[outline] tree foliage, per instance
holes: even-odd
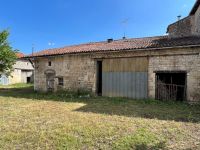
[[[0,73],[2,73],[8,76],[10,75],[13,70],[13,66],[15,63],[17,59],[16,52],[17,54],[17,50],[13,50],[8,41],[9,32],[7,30],[3,30],[5,31],[0,32]]]

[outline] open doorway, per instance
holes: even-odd
[[[161,100],[167,100],[182,101],[186,100],[186,90],[187,76],[186,72],[157,72],[156,75],[156,99]]]
[[[55,79],[54,81],[55,75],[56,74],[48,73],[50,74],[46,74],[47,90],[49,92],[53,92],[54,90],[54,83]]]
[[[48,92],[53,92],[54,90],[54,85],[56,73],[54,70],[49,69],[45,71],[46,79],[46,87]]]
[[[27,77],[27,82],[25,83],[31,83],[31,77]]]
[[[98,96],[102,96],[102,61],[97,61],[97,94]]]

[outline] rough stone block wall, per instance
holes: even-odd
[[[35,61],[35,90],[42,91],[47,91],[46,82],[46,78],[45,71],[49,69],[55,70],[56,76],[60,76],[64,78],[64,89],[73,90],[83,89],[88,90],[95,92],[96,88],[96,60],[102,60],[106,58],[121,58],[144,57],[144,56],[149,58],[149,66],[148,71],[149,79],[148,92],[150,98],[155,98],[155,75],[154,71],[171,71],[178,70],[187,71],[187,96],[188,100],[193,101],[200,101],[200,48],[190,47],[192,48],[184,48],[159,50],[137,51],[137,50],[118,52],[108,52],[85,54],[69,55],[50,57],[37,58]],[[52,66],[48,67],[48,61],[52,61]],[[57,81],[55,82],[57,88],[58,88]]]
[[[193,34],[200,35],[200,7],[199,7],[196,12],[195,15],[195,19],[193,20],[195,20],[193,32],[195,33]]]
[[[168,30],[167,28],[170,37],[181,37],[194,35],[196,36],[200,36],[200,7],[199,7],[194,15],[189,16],[178,21],[168,26]]]
[[[56,76],[59,77],[63,77],[64,81],[64,84],[63,89],[70,90],[82,90],[91,91],[95,92],[96,87],[96,64],[95,60],[85,55],[65,55],[63,56],[59,56],[47,58],[39,58],[39,59],[35,61],[36,70],[35,71],[35,90],[42,91],[47,91],[46,82],[46,78],[45,71],[49,69],[53,70],[56,72]],[[61,89],[59,88],[57,79],[55,79],[55,89]],[[52,66],[48,66],[48,65],[49,60],[50,61],[52,62]]]
[[[200,56],[199,54],[193,55],[188,55],[168,56],[160,56],[150,57],[149,60],[149,97],[154,98],[155,98],[155,72],[153,71],[187,71],[187,100],[191,102],[193,102],[200,101]]]
[[[168,30],[169,36],[172,37],[180,37],[189,36],[191,35],[193,31],[192,32],[194,22],[194,18],[193,16],[189,16],[181,20],[176,22],[173,24],[169,25]]]

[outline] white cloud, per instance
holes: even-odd
[[[50,46],[54,46],[56,44],[52,42],[48,42],[49,47]]]
[[[187,5],[185,3],[182,8],[187,8]]]

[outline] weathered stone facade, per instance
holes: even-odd
[[[30,78],[30,82],[33,82],[33,74],[34,70],[33,65],[29,62],[31,61],[20,59],[18,59],[14,66],[13,65],[14,70],[12,74],[9,78],[10,82],[10,84],[23,83],[27,83],[27,78]]]
[[[95,60],[86,55],[62,55],[64,56],[59,56],[47,58],[38,58],[35,62],[36,69],[35,72],[35,90],[42,91],[47,91],[47,89],[46,76],[45,71],[50,70],[54,70],[56,74],[55,83],[55,87],[54,85],[55,91],[56,91],[61,88],[58,84],[58,80],[57,77],[63,77],[64,81],[64,84],[62,88],[68,90],[80,90],[78,89],[84,90],[91,91],[95,92],[95,87],[96,79],[95,75],[96,71],[96,64]],[[48,66],[48,61],[51,61],[52,65]]]
[[[100,66],[107,65],[105,59],[122,58],[131,58],[144,57],[148,59],[148,71],[145,70],[144,75],[149,77],[142,80],[145,84],[145,92],[148,87],[148,98],[156,98],[156,77],[156,72],[160,71],[169,72],[184,72],[184,84],[178,85],[177,83],[176,86],[183,86],[182,96],[184,101],[186,99],[190,102],[200,102],[200,23],[200,9],[199,5],[200,1],[198,0],[195,5],[191,14],[187,17],[178,21],[173,24],[169,25],[168,30],[169,36],[157,37],[153,38],[131,39],[115,40],[117,41],[110,40],[107,42],[91,43],[61,48],[50,50],[42,51],[34,55],[35,69],[35,90],[45,92],[50,90],[56,91],[61,89],[77,91],[78,89],[89,91],[96,93],[97,89],[101,89],[103,87],[98,87],[99,83],[102,83],[102,79],[97,81],[98,76],[103,76],[102,70],[100,71],[97,61],[101,60],[102,61]],[[135,77],[135,74],[129,77],[123,75],[122,78],[128,77],[127,83],[131,84],[129,87],[130,93],[138,94],[138,90],[134,93],[132,89],[134,88],[139,89],[140,85]],[[117,86],[127,88],[128,86],[119,76],[117,71],[115,79],[106,78],[114,83],[124,83]],[[127,63],[131,65],[134,64],[135,67],[140,67],[135,59],[134,61]],[[169,96],[170,95],[167,88],[168,83],[163,81],[165,84],[165,90]],[[170,86],[176,82],[172,82],[172,74],[170,78],[171,79]],[[116,84],[112,86],[108,85],[112,89],[116,88]],[[113,77],[112,68],[109,75]],[[125,66],[120,73],[124,74]],[[114,93],[119,93],[118,87]],[[176,88],[176,98],[179,96]],[[124,66],[119,63],[115,63],[119,66]],[[106,79],[104,82],[108,83]],[[127,71],[127,74],[131,73]],[[148,86],[146,85],[148,80]],[[106,91],[105,89],[101,91]]]
[[[146,56],[149,58],[148,80],[148,92],[149,98],[155,98],[155,71],[187,71],[187,100],[192,102],[200,100],[200,47],[190,47],[188,48],[165,49],[161,50],[161,49],[141,51],[134,50],[130,51],[104,53],[82,54],[72,54],[60,56],[48,57],[36,58],[35,61],[36,68],[35,73],[35,90],[40,91],[47,91],[47,87],[45,71],[48,70],[55,70],[56,74],[56,77],[64,77],[64,84],[63,89],[70,90],[74,90],[83,89],[95,93],[96,89],[96,60],[102,60],[102,61],[106,58],[117,58],[124,57],[122,58]],[[59,90],[60,86],[58,84],[57,78],[55,78],[55,90]],[[48,61],[52,61],[52,66],[48,66]]]
[[[170,34],[168,35],[173,38],[174,37],[180,37],[189,36],[194,33],[194,25],[193,27],[194,21],[194,16],[189,16],[185,18],[176,22],[173,24],[172,24],[168,27],[168,31],[166,31]]]
[[[12,73],[11,72],[11,76],[7,77],[4,76],[4,80],[3,78],[0,78],[0,84],[6,85],[10,84],[23,83],[27,83],[27,78],[29,78],[30,82],[33,82],[33,74],[34,70],[33,66],[30,62],[29,60],[19,59],[18,59],[14,65],[13,68],[14,69]],[[6,78],[6,83],[5,81]]]
[[[200,25],[200,7],[199,7],[196,12],[195,14],[194,21],[194,25],[193,34],[200,35],[200,27],[199,29]]]
[[[194,14],[190,14],[190,15],[172,24],[168,26],[167,32],[169,33],[169,36],[173,38],[174,37],[181,37],[194,35],[195,36],[200,36],[200,7],[198,7],[198,8]]]
[[[190,54],[166,56],[160,56],[150,57],[149,60],[149,97],[154,98],[155,98],[155,72],[158,71],[186,71],[187,73],[187,100],[191,101],[191,102],[200,100],[200,56],[197,52],[197,54]]]

